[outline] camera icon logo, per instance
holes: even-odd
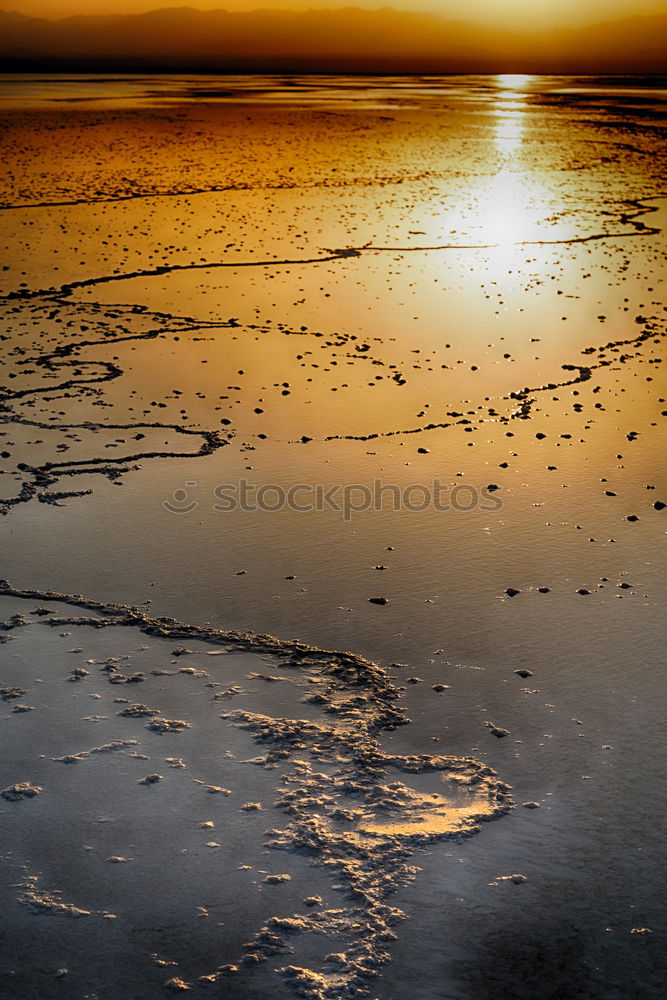
[[[197,501],[189,497],[188,490],[183,488],[179,488],[174,491],[172,500],[164,500],[162,504],[165,509],[172,513],[190,513],[200,505]],[[197,486],[197,481],[187,481],[184,487],[192,488]]]

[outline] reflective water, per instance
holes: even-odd
[[[459,753],[488,763],[513,787],[518,808],[470,843],[424,855],[427,874],[402,901],[413,920],[399,929],[391,972],[373,987],[380,997],[417,997],[658,996],[662,990],[664,903],[655,892],[659,785],[663,780],[661,722],[664,574],[664,461],[665,207],[664,80],[461,76],[453,79],[173,78],[8,80],[1,86],[7,175],[1,187],[5,358],[1,496],[12,502],[3,521],[2,573],[16,584],[132,603],[191,622],[266,632],[406,665],[404,702],[413,725],[382,735],[391,753]],[[251,488],[249,502],[237,503],[243,481]],[[310,504],[318,489],[335,503]],[[518,871],[526,884],[497,880]]]

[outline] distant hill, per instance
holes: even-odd
[[[204,12],[185,7],[160,9],[143,15],[77,16],[53,21],[0,12],[0,57],[3,71],[158,71],[356,73],[478,73],[511,72],[570,73],[663,73],[667,71],[667,16],[639,17],[575,29],[543,32],[509,30],[452,22],[433,14],[351,8],[305,11]]]

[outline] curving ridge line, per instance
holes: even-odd
[[[18,467],[31,478],[24,480],[18,493],[12,497],[0,497],[0,515],[6,515],[12,507],[36,498],[44,503],[55,503],[67,496],[86,495],[90,490],[54,493],[48,489],[64,477],[73,477],[83,474],[101,474],[113,481],[128,470],[128,463],[159,458],[193,458],[204,457],[229,444],[233,433],[227,432],[226,438],[222,431],[190,428],[180,424],[146,420],[122,424],[90,421],[79,423],[50,423],[19,415],[10,405],[13,401],[43,393],[50,393],[115,380],[123,374],[123,370],[113,362],[99,361],[84,362],[62,360],[82,347],[99,346],[126,341],[154,339],[166,333],[191,329],[234,328],[236,321],[216,321],[200,324],[185,317],[183,326],[150,329],[139,333],[100,340],[82,340],[60,345],[52,352],[29,360],[34,364],[53,371],[63,367],[96,367],[104,369],[102,375],[82,374],[82,378],[70,378],[53,385],[33,387],[21,390],[0,390],[0,425],[15,424],[49,430],[79,430],[94,431],[158,429],[177,433],[201,441],[196,451],[167,451],[145,450],[122,456],[108,456],[45,462],[39,465],[24,464]]]
[[[135,626],[146,634],[181,640],[202,639],[212,644],[223,645],[234,645],[251,651],[301,657],[317,656],[332,657],[354,670],[379,693],[383,691],[392,703],[399,693],[385,671],[376,664],[360,655],[349,651],[327,650],[296,639],[281,639],[268,634],[219,628],[183,623],[172,617],[151,617],[143,610],[131,605],[97,600],[78,594],[61,593],[56,591],[17,587],[5,579],[0,579],[0,596],[11,596],[24,599],[56,602],[100,613],[106,617],[98,622],[92,619],[88,622],[99,627],[122,625]],[[399,716],[394,709],[390,715]],[[403,713],[399,715],[403,722]]]
[[[41,298],[66,298],[76,290],[104,284],[141,278],[150,278],[172,273],[199,270],[210,270],[226,268],[267,267],[291,266],[324,263],[347,257],[360,256],[359,250],[351,249],[332,250],[327,256],[313,258],[248,261],[228,261],[187,264],[161,265],[151,269],[140,269],[136,271],[77,280],[66,283],[56,288],[44,289],[22,289],[0,296],[0,301],[11,301]]]
[[[525,246],[544,246],[574,244],[636,235],[640,233],[644,235],[656,235],[662,232],[660,227],[650,226],[637,220],[640,216],[653,213],[659,210],[658,206],[645,205],[641,199],[625,199],[621,204],[630,206],[636,210],[632,212],[620,212],[619,221],[622,225],[631,224],[635,230],[618,233],[598,233],[585,236],[551,240],[521,240],[506,245],[516,247]],[[505,245],[497,242],[492,244],[470,245],[443,244],[428,246],[384,247],[369,244],[359,248],[353,248],[361,251],[372,250],[378,252],[398,252],[429,251],[451,249],[488,249],[497,248]],[[613,216],[613,212],[605,210],[602,214]]]
[[[519,407],[508,416],[500,415],[493,417],[478,417],[471,420],[459,420],[452,422],[433,422],[415,427],[381,432],[373,432],[363,435],[342,434],[326,436],[323,441],[348,440],[367,441],[383,438],[421,433],[428,431],[447,428],[465,423],[473,423],[478,426],[488,423],[499,423],[506,424],[515,419],[526,419],[530,417],[534,402],[533,395],[583,383],[590,380],[594,371],[611,366],[615,361],[625,359],[629,355],[622,355],[618,359],[601,359],[590,364],[562,364],[561,368],[565,371],[578,372],[573,377],[559,381],[512,391],[508,395],[501,397],[504,401],[517,401]],[[651,337],[663,337],[667,334],[652,325],[648,325],[634,337],[611,342],[591,348],[585,349],[583,353],[600,355],[606,350],[614,350],[621,347],[637,347]]]
[[[165,198],[189,198],[201,195],[231,192],[255,191],[332,189],[336,190],[349,187],[372,187],[404,184],[404,178],[380,178],[376,180],[364,182],[333,182],[307,184],[292,182],[277,182],[272,184],[254,185],[242,182],[180,191],[165,191],[139,192],[125,195],[91,198],[82,197],[58,201],[46,201],[27,203],[10,203],[0,204],[0,212],[19,211],[48,208],[87,206],[119,203],[138,200],[155,200]],[[418,181],[430,177],[429,172],[421,172],[408,177],[408,181]]]
[[[105,284],[141,278],[149,278],[180,272],[257,267],[276,267],[297,266],[327,263],[370,253],[391,253],[428,252],[442,250],[473,250],[496,249],[506,244],[496,242],[475,244],[440,244],[428,246],[376,246],[369,244],[357,247],[325,248],[325,255],[307,258],[242,261],[214,261],[205,263],[161,265],[154,268],[76,280],[48,289],[19,289],[0,296],[0,301],[12,301],[39,298],[67,297],[77,290]],[[639,199],[626,199],[622,204],[632,207],[635,211],[622,211],[618,220],[623,224],[631,224],[632,230],[616,233],[606,232],[554,240],[521,240],[506,245],[511,247],[571,245],[610,239],[628,238],[639,234],[648,236],[661,234],[662,229],[639,221],[639,217],[659,211],[659,206],[646,205]]]

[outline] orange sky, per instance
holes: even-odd
[[[463,20],[482,20],[488,22],[503,22],[509,25],[524,24],[528,26],[566,26],[650,13],[667,13],[667,0],[393,0],[281,0],[194,0],[194,2],[161,0],[71,0],[0,0],[2,8],[36,16],[55,17],[83,14],[125,13],[152,10],[162,7],[189,6],[205,9],[251,10],[272,8],[293,9],[332,8],[346,6],[377,8],[391,6],[401,10],[430,11]]]

